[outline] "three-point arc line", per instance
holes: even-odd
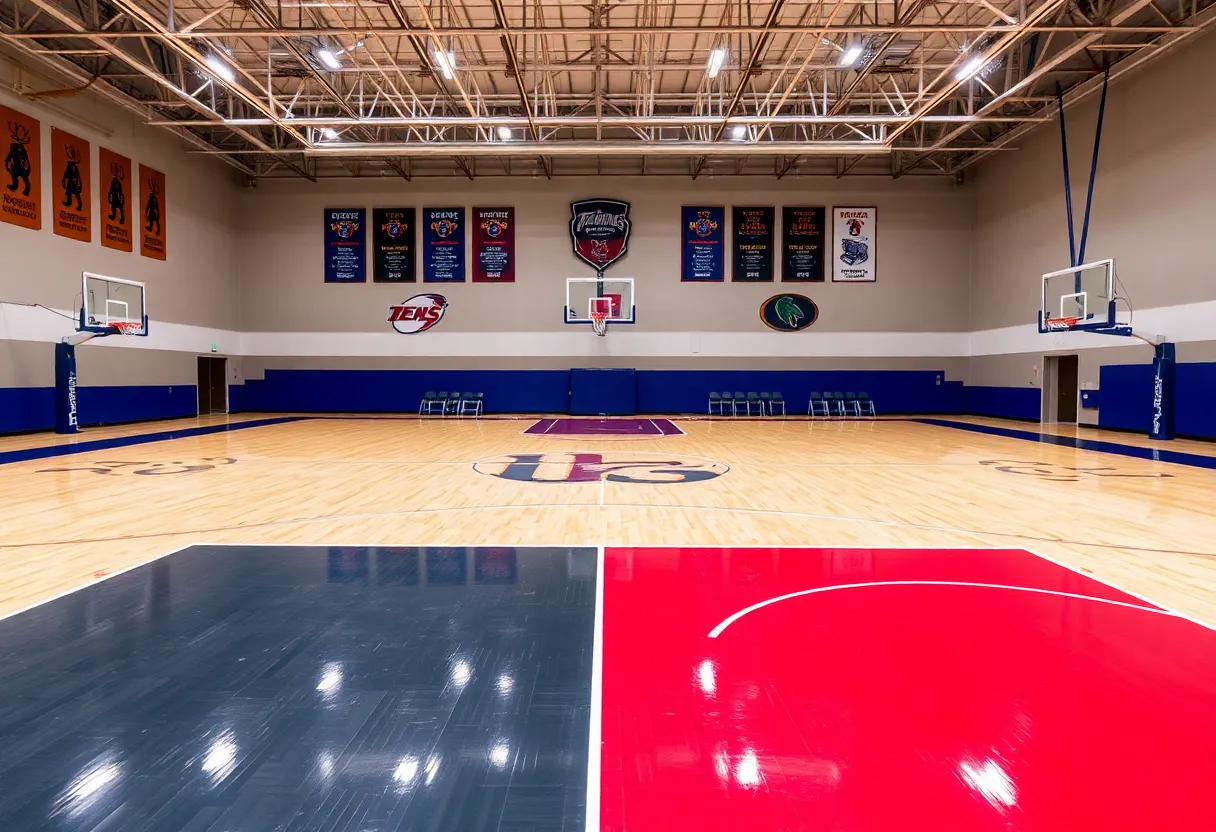
[[[902,580],[836,585],[799,591],[775,597],[756,603],[733,614],[722,621],[709,632],[708,638],[717,638],[731,625],[743,617],[762,608],[784,601],[803,596],[832,591],[885,586],[946,586],[994,589],[1049,595],[1112,605],[1179,618],[1184,618],[1172,611],[1091,596],[1037,588],[984,583],[920,580]]]

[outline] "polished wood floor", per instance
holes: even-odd
[[[1213,625],[1216,619],[1216,471],[901,421],[851,422],[675,420],[687,435],[641,439],[523,436],[528,421],[383,418],[312,419],[52,458],[0,465],[0,616],[193,543],[301,543],[343,545],[477,544],[762,545],[1027,548]],[[650,483],[604,479],[553,482],[573,453],[601,454],[603,463],[651,461],[726,473],[705,481]],[[530,482],[500,477],[511,454],[554,454]],[[193,427],[194,420],[88,431],[76,442]],[[0,452],[58,444],[60,436],[0,437]],[[1212,445],[1179,441],[1169,449],[1216,456]],[[1080,431],[1088,437],[1141,446],[1135,437]],[[199,425],[227,421],[213,416]]]

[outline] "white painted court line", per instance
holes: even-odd
[[[1210,630],[1216,631],[1216,626],[1205,622],[1160,602],[1148,598],[1140,593],[1129,590],[1104,578],[1084,571],[1077,567],[1031,549],[1024,549],[1029,553],[1074,573],[1091,579],[1145,602],[1159,607],[1178,617],[1189,621]]]
[[[147,560],[132,565],[115,572],[104,575],[73,588],[7,613],[0,614],[0,622],[6,619],[67,596],[84,589],[94,586],[110,579],[200,544],[191,543],[187,545],[155,556]]]
[[[588,748],[586,814],[585,832],[600,832],[600,805],[602,737],[603,638],[605,565],[605,546],[598,546],[597,551],[594,627]]]
[[[894,586],[945,586],[996,589],[1037,594],[1049,595],[1118,606],[1155,614],[1177,617],[1185,620],[1185,616],[1181,616],[1169,610],[1153,608],[1085,595],[1028,587],[970,582],[935,581],[919,580],[902,580],[859,583],[822,587],[794,592],[768,599],[740,610],[723,620],[709,632],[708,638],[716,638],[733,623],[752,612],[780,602],[798,597],[839,590]]]

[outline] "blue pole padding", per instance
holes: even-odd
[[[55,432],[61,434],[79,433],[77,407],[77,382],[75,346],[64,343],[56,343],[55,348]]]
[[[1059,112],[1059,118],[1062,152],[1064,183],[1064,192],[1066,205],[1070,255],[1070,266],[1077,265],[1072,202],[1071,196],[1070,173],[1063,95],[1061,84],[1056,82],[1056,94]]]
[[[1073,266],[1085,263],[1085,255],[1095,181],[1098,164],[1109,78],[1109,67],[1107,67],[1104,78],[1097,120],[1085,210],[1079,250]]]
[[[1152,418],[1150,438],[1156,440],[1170,440],[1174,438],[1175,357],[1175,346],[1172,342],[1155,345],[1153,398],[1152,405]]]

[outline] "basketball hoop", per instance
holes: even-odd
[[[607,331],[608,312],[591,311],[590,316],[594,332],[599,336],[605,336]]]
[[[1049,318],[1044,323],[1045,329],[1049,331],[1064,331],[1071,330],[1080,320],[1080,318],[1072,317],[1064,317],[1060,318]]]
[[[125,337],[133,337],[141,335],[143,327],[141,323],[133,321],[111,321],[107,324],[115,331],[115,334]]]

